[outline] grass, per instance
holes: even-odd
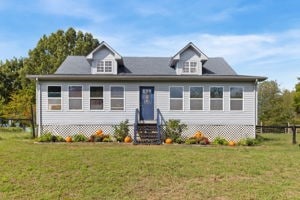
[[[35,144],[29,134],[1,132],[0,137],[0,199],[218,199],[222,200],[233,199],[300,199],[300,150],[299,145],[291,145],[291,135],[281,134],[264,134],[265,141],[259,146],[253,147],[237,147],[177,145],[143,146],[136,146],[128,144],[102,143],[69,143]]]

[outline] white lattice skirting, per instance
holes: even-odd
[[[224,138],[229,141],[231,140],[236,141],[247,138],[255,138],[255,126],[253,125],[188,125],[188,127],[182,134],[183,137],[187,138],[192,136],[198,131],[200,131],[211,141],[218,137]]]
[[[182,138],[188,138],[194,135],[196,131],[201,131],[211,141],[218,137],[224,138],[228,140],[238,141],[245,138],[255,138],[255,126],[253,125],[196,125],[190,124],[187,128],[182,134]],[[50,132],[50,133],[55,135],[59,135],[63,137],[71,136],[77,134],[82,134],[88,137],[93,134],[98,130],[101,129],[105,135],[106,134],[113,135],[114,130],[113,125],[104,124],[90,125],[86,125],[70,124],[68,125],[42,125],[40,128],[41,131],[40,135]],[[129,128],[130,132],[129,132],[132,137],[134,133],[134,126],[130,124]],[[161,133],[163,134],[164,127],[161,127]]]

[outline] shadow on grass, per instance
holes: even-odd
[[[281,138],[269,137],[260,135],[256,135],[256,139],[261,142],[266,142],[279,141],[280,139]]]

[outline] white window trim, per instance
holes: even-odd
[[[89,93],[88,91],[89,95],[88,93],[89,97],[89,104],[88,102],[89,106],[89,111],[96,112],[104,111],[104,107],[105,103],[104,100],[105,102],[104,97],[104,86],[102,85],[89,85]],[[102,87],[103,89],[103,96],[102,98],[100,97],[94,98],[96,97],[91,98],[91,87]],[[103,100],[103,108],[101,109],[91,109],[90,105],[91,99],[101,99]]]
[[[68,110],[74,112],[79,111],[83,111],[83,106],[84,108],[83,101],[83,85],[68,85]],[[69,92],[70,87],[73,87],[71,86],[81,87],[82,98],[81,96],[81,98],[79,97],[71,97],[71,99],[81,99],[82,105],[82,108],[80,109],[70,109],[70,107],[69,102],[70,98],[69,94],[70,96],[70,90]]]
[[[185,95],[184,90],[184,86],[179,86],[173,85],[175,86],[169,86],[169,102],[168,100],[169,104],[169,108],[168,106],[169,111],[173,112],[180,111],[180,112],[185,110],[184,105],[185,105],[184,102],[184,98],[185,100],[184,95]],[[171,95],[170,91],[171,87],[181,87],[182,89],[182,98],[173,98],[170,97]],[[171,99],[177,100],[181,100],[182,99],[182,110],[171,110]]]
[[[229,110],[232,112],[240,112],[244,111],[244,101],[245,103],[244,98],[244,87],[242,86],[230,86],[229,89]],[[243,98],[239,99],[241,98],[231,98],[231,92],[230,94],[231,88],[241,88],[243,93]],[[243,101],[242,106],[242,110],[231,110],[231,100],[241,100]]]
[[[187,60],[189,61],[184,61],[182,64],[182,74],[197,74],[199,70],[199,68],[198,70],[199,65],[198,61],[194,60]],[[191,63],[194,62],[196,63],[196,71],[195,72],[191,72]],[[188,72],[184,72],[184,66],[186,62],[189,63],[189,68],[188,66],[189,71]]]
[[[105,59],[99,60],[101,59],[97,60],[96,61],[96,67],[95,65],[96,69],[96,73],[99,74],[113,74],[114,70],[114,61],[111,59]],[[106,72],[105,69],[105,62],[107,61],[111,61],[112,64],[111,69],[112,69],[111,72]],[[100,62],[104,62],[103,70],[105,71],[102,72],[98,72],[98,63]]]
[[[189,86],[189,95],[188,93],[189,97],[189,110],[193,112],[202,111],[204,111],[204,86]],[[191,98],[190,96],[191,88],[194,87],[198,87],[202,88],[202,98]],[[191,99],[200,100],[202,100],[202,110],[193,110],[191,109],[191,105],[190,101],[191,103]]]
[[[126,99],[126,94],[125,85],[110,85],[109,90],[109,107],[110,111],[114,112],[118,112],[122,111],[120,112],[126,111],[126,107],[125,102],[126,104],[126,100],[125,97]],[[123,110],[112,110],[111,107],[111,100],[114,99],[122,99],[120,98],[111,98],[111,88],[114,87],[122,87],[124,91],[123,103],[124,107],[123,105]]]
[[[47,111],[54,112],[59,112],[63,111],[63,97],[62,99],[63,94],[62,85],[60,85],[54,84],[56,85],[47,85]],[[60,98],[56,97],[48,97],[48,88],[49,86],[52,87],[50,86],[60,87],[61,89],[61,96]],[[61,109],[59,110],[50,110],[49,107],[49,98],[52,99],[60,99],[61,101]]]
[[[209,110],[213,112],[217,112],[224,111],[225,107],[224,109],[224,96],[225,93],[224,86],[209,86]],[[216,100],[220,100],[222,98],[211,98],[211,88],[215,88],[213,87],[219,87],[223,88],[223,94],[222,103],[222,107],[223,109],[221,110],[211,110],[211,101],[212,99]]]

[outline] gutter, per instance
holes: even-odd
[[[149,81],[164,82],[168,82],[172,81],[177,82],[187,81],[192,82],[205,82],[209,81],[222,82],[252,82],[257,80],[262,81],[267,79],[266,77],[254,76],[230,75],[86,75],[56,74],[51,75],[27,75],[27,78],[31,79],[35,79],[37,78],[41,81],[130,81]]]

